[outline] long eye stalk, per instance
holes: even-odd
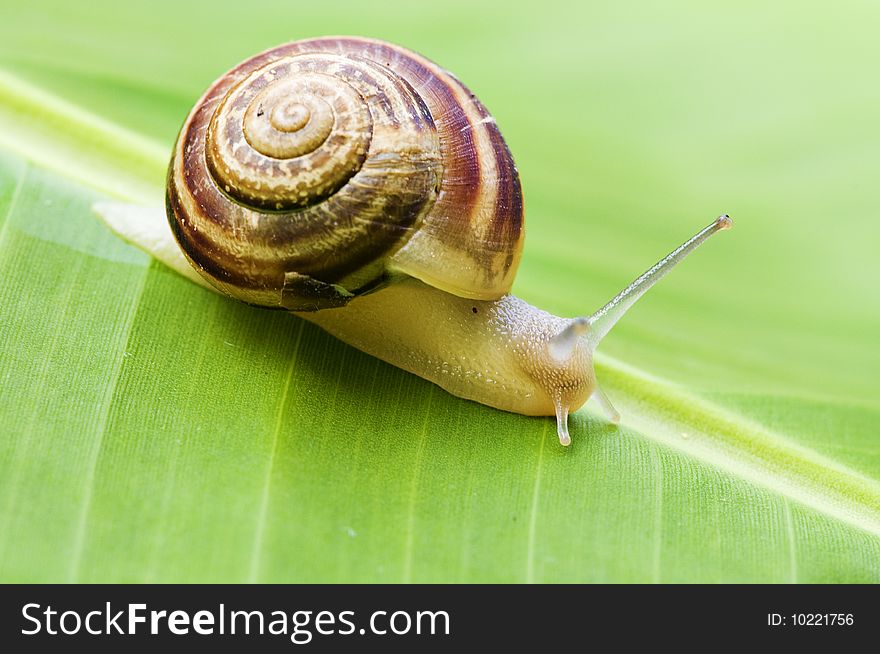
[[[599,310],[589,317],[590,328],[586,336],[591,349],[595,349],[599,342],[636,301],[677,264],[715,233],[732,227],[732,219],[725,213],[655,264],[630,284]]]
[[[604,336],[639,298],[677,264],[715,233],[732,227],[732,220],[726,214],[719,217],[646,271],[589,318],[577,318],[548,342],[548,352],[556,361],[564,361],[572,355],[579,339],[584,339],[590,350],[594,350]],[[571,441],[569,434],[567,421],[570,408],[560,393],[555,399],[558,435],[561,445],[569,445]],[[593,388],[591,397],[595,399],[609,420],[616,425],[622,417],[597,383]]]

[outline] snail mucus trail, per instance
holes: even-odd
[[[353,37],[330,37],[286,44],[252,57],[216,81],[196,104],[181,130],[169,168],[165,210],[103,201],[94,208],[112,230],[189,279],[209,289],[253,304],[292,311],[354,347],[431,381],[455,395],[508,411],[529,415],[555,415],[560,443],[569,445],[568,415],[593,396],[611,422],[621,418],[596,381],[592,355],[599,342],[640,296],[711,235],[732,225],[728,215],[721,216],[650,268],[593,315],[569,319],[551,315],[509,294],[522,249],[524,230],[521,189],[513,159],[490,113],[460,81],[432,62],[404,48],[379,41]]]

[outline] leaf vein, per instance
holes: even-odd
[[[535,557],[537,526],[537,521],[541,482],[545,442],[547,438],[548,425],[550,424],[550,420],[545,420],[540,439],[539,451],[536,464],[535,480],[533,486],[530,510],[526,558],[527,562],[526,577],[526,583],[532,584],[536,582],[535,571]]]
[[[91,511],[98,464],[105,442],[105,438],[112,406],[130,340],[133,325],[146,285],[146,281],[150,272],[150,267],[145,267],[129,309],[126,319],[123,344],[116,358],[110,380],[101,399],[96,441],[84,483],[85,489],[80,511],[74,528],[73,545],[68,577],[70,583],[75,583],[79,578],[85,541],[86,529]]]
[[[271,484],[285,411],[294,370],[299,353],[305,321],[299,321],[299,328],[295,343],[285,375],[285,380],[275,419],[270,454],[266,470],[264,485],[262,490],[259,509],[254,531],[254,539],[251,554],[248,579],[250,583],[256,583],[259,577],[259,571],[263,546],[263,541],[266,527],[269,501],[271,490]]]
[[[404,583],[411,583],[412,579],[415,521],[415,510],[418,491],[419,474],[423,452],[426,440],[434,385],[431,384],[427,394],[427,405],[425,409],[425,415],[415,457],[413,463],[413,475],[410,486],[408,514],[404,554],[403,579]]]

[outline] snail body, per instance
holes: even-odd
[[[199,284],[252,304],[295,312],[347,343],[435,383],[456,395],[504,410],[531,415],[556,415],[561,444],[570,444],[566,416],[594,396],[613,422],[620,418],[596,383],[591,356],[600,339],[642,294],[710,235],[731,225],[723,215],[671,253],[589,318],[561,319],[508,294],[522,253],[524,230],[522,191],[512,156],[489,112],[461,82],[431,62],[398,46],[367,39],[340,37],[294,42],[254,56],[219,79],[205,92],[183,125],[169,167],[165,211],[101,202],[95,209],[116,232]]]
[[[562,361],[554,361],[547,348],[549,341],[572,322],[545,312],[509,294],[493,301],[476,301],[441,292],[415,279],[407,279],[352,302],[348,307],[302,315],[346,343],[429,380],[455,395],[504,410],[534,416],[555,414],[557,402],[577,408],[586,402],[594,385],[591,351],[585,343],[575,342],[571,351]]]

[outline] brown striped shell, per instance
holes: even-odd
[[[455,77],[419,55],[395,45],[361,38],[335,37],[289,43],[250,58],[216,81],[192,110],[178,137],[168,174],[167,207],[172,229],[187,258],[211,284],[228,294],[253,304],[299,311],[338,307],[404,273],[462,298],[493,299],[508,293],[518,265],[524,236],[521,185],[510,153],[493,119],[479,101]]]

